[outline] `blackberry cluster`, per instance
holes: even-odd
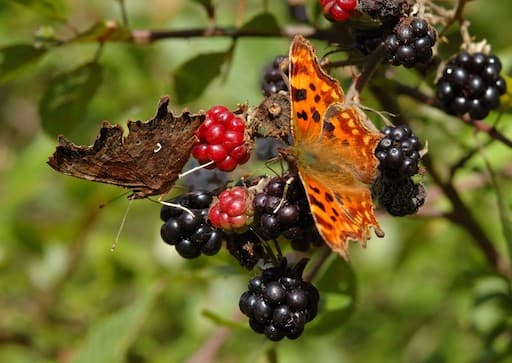
[[[468,113],[472,120],[484,119],[489,113],[491,109],[495,109],[499,106],[500,100],[500,96],[506,93],[506,83],[504,79],[500,74],[502,67],[501,63],[498,57],[494,55],[489,55],[479,52],[472,54],[465,52],[461,52],[449,61],[444,69],[441,77],[436,84],[436,97],[448,113],[460,116]]]
[[[411,67],[419,63],[427,63],[433,56],[432,48],[436,41],[437,36],[435,30],[423,19],[415,17],[408,17],[400,21],[395,28],[393,33],[386,37],[384,43],[388,60],[392,64],[396,66],[403,65],[406,67]]]
[[[409,177],[418,173],[418,163],[420,159],[420,151],[421,145],[417,137],[413,135],[411,129],[406,126],[400,125],[396,127],[390,126],[385,127],[380,131],[384,134],[375,151],[375,154],[380,163],[379,167],[382,172],[393,177],[400,175],[405,177]]]
[[[229,181],[229,173],[216,169],[199,168],[193,172],[185,174],[180,180],[187,189],[189,191],[214,190],[224,186]],[[185,167],[184,170],[189,170],[198,166],[199,166],[199,162],[194,158],[190,158]]]
[[[388,35],[392,33],[394,28],[400,19],[408,13],[410,8],[410,0],[359,0],[359,10],[375,20],[378,26],[374,27],[366,27],[358,28],[354,29],[355,47],[365,54],[369,54],[379,46]]]
[[[249,317],[249,324],[255,332],[263,334],[272,341],[278,341],[286,337],[290,339],[296,339],[303,333],[305,324],[313,319],[317,313],[319,298],[318,290],[311,284],[302,280],[301,274],[289,268],[275,267],[264,270],[261,276],[256,276],[249,281],[248,290],[241,295],[239,306],[242,313]]]
[[[211,256],[219,252],[222,242],[226,238],[224,232],[211,226],[207,221],[206,218],[210,204],[213,198],[211,193],[204,191],[198,191],[189,193],[170,201],[170,203],[181,205],[188,210],[173,206],[165,205],[161,208],[160,217],[164,223],[161,228],[161,237],[165,243],[175,246],[177,252],[183,257],[189,259],[196,258],[202,254]]]
[[[280,65],[287,57],[283,55],[279,55],[269,64],[264,68],[262,84],[261,85],[264,95],[268,97],[269,96],[282,90],[285,91],[287,90],[287,86],[282,76],[280,69]]]
[[[262,160],[265,161],[277,157],[279,153],[279,149],[286,146],[284,142],[280,140],[273,137],[262,137],[264,138],[259,138],[255,140],[256,143],[254,151],[255,155],[258,160]]]
[[[246,125],[244,121],[233,113],[223,106],[214,106],[206,112],[206,119],[196,132],[199,143],[192,148],[192,156],[202,164],[214,161],[211,167],[216,167],[220,170],[228,172],[234,170],[236,166],[249,161],[250,153],[245,142],[245,137]]]
[[[310,213],[306,195],[298,177],[293,177],[289,175],[284,177],[275,177],[269,180],[263,191],[255,195],[253,200],[254,214],[254,220],[258,229],[264,238],[271,239],[275,239],[281,235],[290,240],[293,248],[299,250],[304,251],[308,249],[310,243],[316,244],[320,243],[321,239],[316,230],[313,219]]]
[[[328,19],[335,22],[343,22],[349,19],[353,10],[357,7],[357,0],[320,0],[320,4],[323,10],[324,15]]]

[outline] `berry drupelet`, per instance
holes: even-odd
[[[213,227],[206,221],[206,216],[211,202],[213,198],[210,192],[203,191],[198,191],[189,193],[170,201],[171,203],[179,205],[183,207],[165,205],[161,208],[160,217],[164,223],[161,228],[161,236],[164,242],[175,247],[177,252],[183,257],[189,259],[198,257],[202,254],[207,255],[215,255],[220,249],[225,236],[223,231]]]
[[[396,127],[390,126],[385,126],[380,132],[384,134],[375,151],[375,154],[380,163],[379,168],[384,174],[388,174],[392,176],[400,175],[406,178],[418,173],[418,163],[420,159],[420,153],[421,145],[417,137],[413,135],[411,129],[406,126],[400,125]]]
[[[407,17],[398,23],[392,34],[386,37],[384,44],[388,61],[395,66],[402,65],[406,67],[412,67],[419,63],[427,63],[433,56],[432,48],[437,40],[436,31],[423,19],[415,17]]]
[[[319,298],[318,290],[310,283],[303,281],[301,276],[288,267],[274,267],[263,270],[262,275],[254,277],[249,281],[248,290],[241,295],[239,306],[243,314],[249,317],[249,324],[254,331],[264,335],[272,341],[278,341],[286,337],[290,339],[296,339],[303,333],[305,324],[314,319],[317,313]]]
[[[287,86],[284,80],[280,69],[281,63],[287,59],[287,56],[281,55],[275,58],[271,63],[264,68],[262,84],[261,85],[264,95],[268,97],[269,96],[282,90],[285,91],[287,90]]]
[[[211,167],[216,167],[220,170],[225,171],[231,171],[235,169],[237,165],[247,162],[250,156],[249,150],[245,142],[245,137],[246,125],[244,121],[226,108],[222,106],[214,106],[206,112],[206,119],[196,132],[199,142],[192,150],[192,156],[202,164],[214,161]]]
[[[500,96],[506,93],[506,83],[504,79],[500,74],[502,67],[501,63],[498,57],[494,55],[489,55],[479,52],[473,54],[463,51],[453,58],[449,60],[444,69],[442,75],[436,84],[436,96],[445,111],[451,114],[460,116],[468,113],[472,120],[484,119],[492,109],[496,109],[500,103]]]

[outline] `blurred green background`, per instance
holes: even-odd
[[[120,244],[114,253],[110,251],[128,204],[120,189],[62,176],[46,165],[47,157],[54,151],[57,133],[64,133],[78,144],[91,144],[103,120],[125,125],[126,120],[151,119],[161,96],[170,93],[172,110],[179,112],[185,106],[194,112],[220,103],[232,108],[243,101],[254,107],[262,100],[260,86],[261,68],[279,54],[286,54],[290,40],[283,38],[239,38],[229,69],[207,86],[199,98],[178,104],[183,85],[177,88],[172,73],[195,54],[227,50],[231,45],[230,38],[169,38],[147,45],[108,42],[99,53],[97,42],[80,42],[50,49],[0,84],[0,326],[0,362],[194,362],[208,362],[208,352],[216,362],[360,362],[512,362],[512,296],[510,282],[495,272],[475,245],[469,228],[459,228],[441,215],[452,207],[427,174],[425,180],[430,199],[420,215],[398,219],[378,213],[386,238],[371,240],[365,250],[353,245],[351,266],[333,255],[319,279],[320,288],[344,291],[350,301],[323,321],[311,324],[299,340],[271,343],[250,330],[246,321],[237,317],[238,300],[250,276],[227,252],[191,261],[184,260],[160,240],[159,205],[146,200],[134,202],[120,236]],[[119,0],[0,1],[0,48],[52,38],[67,39],[106,19],[122,22]],[[433,109],[400,99],[417,135],[428,142],[432,163],[443,176],[452,164],[479,142],[486,144],[487,136],[475,137],[472,128]],[[464,201],[504,259],[508,258],[495,187],[487,181],[483,160],[478,154],[457,174],[456,185]],[[208,27],[207,14],[196,1],[158,0],[148,2],[125,0],[125,7],[131,29],[184,29]],[[486,37],[509,71],[512,64],[512,34],[509,30],[512,1],[471,1],[465,13],[472,23],[471,31],[479,40]],[[77,102],[79,109],[56,120],[40,115],[50,88],[60,87],[54,81],[96,58],[102,71],[89,76],[98,82]],[[495,141],[484,148],[497,177],[506,210],[511,211],[511,151],[505,145]],[[237,11],[240,1],[215,1],[218,24],[225,26],[243,23],[263,10],[265,1],[248,0],[242,18]],[[284,0],[266,4],[282,25],[292,23]],[[421,85],[421,78],[410,70],[399,69],[395,78],[413,86]],[[501,117],[498,129],[512,138],[510,114]],[[80,75],[70,78],[70,89],[86,90]],[[0,72],[5,72],[8,59],[4,51],[0,57]],[[368,93],[369,106],[379,107]],[[492,113],[487,122],[493,123],[499,115]],[[325,44],[318,42],[320,53],[325,53]]]

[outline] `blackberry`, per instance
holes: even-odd
[[[375,151],[375,154],[380,163],[379,168],[383,173],[393,177],[402,176],[409,177],[418,173],[418,163],[420,159],[420,154],[421,144],[416,136],[414,136],[410,128],[403,125],[396,126],[398,127],[388,126],[384,127],[380,132],[384,134]]]
[[[215,169],[199,168],[193,172],[187,173],[180,179],[183,184],[189,191],[212,190],[218,189],[226,184],[229,177],[229,173],[220,170],[216,168]],[[199,166],[199,162],[194,158],[190,158],[185,167],[184,170],[189,170],[198,166]]]
[[[279,55],[269,64],[264,68],[263,79],[261,85],[264,95],[268,97],[269,96],[282,90],[285,91],[287,90],[287,86],[283,78],[281,73],[280,66],[283,61],[287,59],[287,57],[283,55]]]
[[[223,231],[213,227],[207,222],[206,217],[211,202],[213,198],[210,192],[203,191],[196,191],[177,197],[169,202],[180,205],[187,209],[166,205],[162,206],[160,213],[160,218],[164,223],[161,228],[161,237],[164,242],[175,247],[177,252],[183,257],[189,259],[196,258],[202,254],[207,255],[214,255],[220,251],[225,235]]]
[[[310,212],[306,196],[303,188],[297,176],[287,175],[283,177],[275,177],[269,180],[263,191],[255,195],[253,199],[254,216],[255,226],[264,238],[271,239],[275,239],[282,235],[291,241],[292,247],[299,250],[307,250],[310,243],[317,244],[321,243],[321,238],[316,230],[314,222]]]
[[[504,78],[500,76],[502,66],[498,57],[494,55],[489,55],[479,52],[473,54],[463,51],[448,61],[443,71],[442,75],[436,83],[436,96],[444,110],[453,115],[461,116],[468,113],[472,120],[482,119],[486,117],[492,109],[498,108],[500,101],[500,96],[506,93],[506,87]]]
[[[265,161],[277,157],[279,153],[279,148],[285,146],[285,143],[280,140],[273,137],[265,137],[256,139],[256,143],[254,151],[256,156],[258,160],[263,160]]]
[[[392,216],[403,216],[415,213],[424,203],[426,196],[424,185],[415,183],[409,178],[404,177],[398,178],[393,178],[383,174],[376,180],[373,186],[372,192],[379,201],[380,205],[386,209]]]
[[[386,37],[384,44],[388,61],[395,66],[402,65],[406,67],[411,67],[419,63],[427,63],[433,57],[432,47],[434,46],[437,37],[435,29],[433,28],[423,19],[415,17],[407,17],[400,21],[395,28],[392,34]]]
[[[314,319],[317,313],[319,298],[318,290],[310,283],[302,280],[302,272],[304,265],[301,260],[293,269],[286,265],[282,266],[269,268],[263,271],[261,276],[256,276],[249,281],[248,290],[243,293],[239,301],[240,311],[249,318],[249,324],[254,331],[265,336],[272,341],[278,341],[286,337],[290,339],[296,339],[302,334],[305,324]]]

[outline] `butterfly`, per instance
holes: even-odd
[[[375,216],[370,187],[377,177],[378,160],[373,153],[382,136],[360,108],[353,104],[346,103],[344,93],[338,81],[327,74],[321,67],[312,45],[303,37],[299,35],[292,40],[289,55],[289,77],[291,112],[291,132],[294,144],[285,150],[285,157],[297,171],[304,187],[315,224],[321,236],[331,249],[348,259],[348,240],[356,241],[365,246],[370,236],[371,227],[379,237],[385,236]]]
[[[191,114],[187,111],[177,117],[168,111],[169,97],[161,97],[155,117],[147,122],[137,121],[128,121],[129,134],[123,137],[123,128],[119,125],[112,125],[105,121],[94,144],[90,146],[77,146],[61,135],[54,154],[50,156],[48,163],[52,168],[64,174],[87,180],[110,184],[130,189],[132,193],[128,198],[133,199],[145,198],[149,196],[166,194],[173,186],[191,153],[191,149],[198,141],[195,132],[204,120],[205,116],[201,114]]]

